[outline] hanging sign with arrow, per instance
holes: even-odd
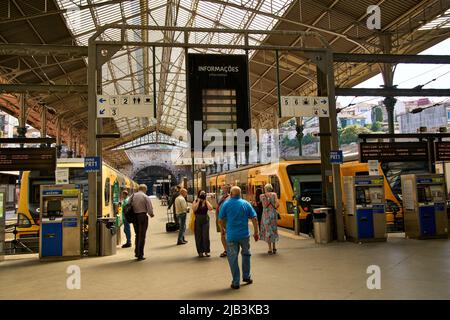
[[[97,95],[97,118],[131,118],[140,117],[155,118],[153,103],[153,95],[117,95],[113,96],[103,95]]]
[[[281,108],[281,113],[282,117],[329,117],[329,102],[328,97],[302,96],[282,96],[281,99],[282,103]]]

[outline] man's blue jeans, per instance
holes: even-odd
[[[127,243],[131,243],[131,231],[130,224],[126,220],[124,217],[123,221],[124,227],[124,232],[126,236],[127,242]]]
[[[179,229],[178,242],[180,242],[184,241],[184,237],[186,229],[186,219],[187,215],[186,213],[182,213],[177,215],[179,224]]]
[[[238,261],[238,257],[240,249],[242,249],[241,256],[242,254],[242,259],[243,279],[250,279],[250,259],[251,255],[250,248],[250,237],[242,239],[235,241],[227,241],[227,256],[233,278],[232,283],[235,287],[240,285],[240,271]]]

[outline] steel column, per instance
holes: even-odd
[[[304,135],[303,130],[304,130],[303,117],[297,117],[296,120],[296,136],[299,146],[299,156],[302,156],[302,143]]]
[[[62,141],[61,130],[62,132],[62,118],[60,117],[57,118],[56,129],[56,139],[57,157],[59,158],[61,157]]]
[[[96,77],[97,53],[96,55],[97,47],[92,37],[89,41],[88,60],[88,138],[88,145],[87,156],[97,156],[97,150],[96,135],[97,131],[96,96],[96,86],[97,82]],[[88,243],[88,252],[90,256],[97,256],[97,250],[97,190],[96,173],[92,172],[88,174],[88,222],[89,226]]]
[[[201,171],[201,177],[202,181],[201,185],[201,189],[206,192],[207,188],[206,177],[206,169],[202,168]]]
[[[328,96],[329,100],[329,118],[319,118],[320,132],[320,142],[322,169],[322,174],[325,202],[327,206],[334,208],[337,236],[338,241],[344,241],[344,224],[343,217],[342,194],[341,178],[340,171],[340,165],[331,164],[330,155],[330,150],[339,150],[337,126],[337,116],[334,80],[334,76],[333,57],[331,51],[322,56],[324,70],[321,70],[319,63],[317,68],[318,88],[318,96]]]
[[[331,149],[331,133],[330,122],[331,122],[328,118],[320,117],[319,120],[319,128],[321,164],[322,184],[322,203],[327,206],[332,206],[333,204],[332,182],[330,178],[332,175],[332,167],[330,163],[329,156]],[[327,77],[326,73],[317,66],[316,73],[317,71],[318,96],[328,96],[327,87]]]
[[[275,50],[276,68],[276,77],[277,89],[278,107],[278,116],[281,117],[281,92],[280,77],[279,58],[279,54],[278,50]]]
[[[40,118],[41,123],[41,127],[40,134],[42,138],[45,138],[47,135],[47,108],[44,106],[42,106],[41,115],[41,120]]]
[[[333,57],[330,49],[325,55],[325,63],[327,70],[327,88],[329,100],[329,116],[331,136],[331,148],[334,150],[339,150],[336,103]],[[337,241],[345,241],[344,226],[343,206],[342,195],[343,197],[341,179],[340,165],[332,164],[332,173],[333,185],[335,217],[337,236]],[[327,161],[331,161],[329,157]]]
[[[18,119],[19,125],[17,130],[18,132],[18,137],[25,137],[26,135],[27,128],[26,127],[26,121],[27,117],[26,115],[27,111],[26,98],[24,93],[21,93],[19,97],[20,104],[19,109],[19,115]]]
[[[153,103],[154,113],[154,117],[157,118],[157,103],[156,98],[157,100],[156,87],[156,49],[153,45],[152,50],[152,58],[153,66],[152,70],[153,76]],[[187,49],[186,52],[187,54]]]

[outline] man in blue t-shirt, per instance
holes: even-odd
[[[259,240],[259,232],[257,216],[255,211],[248,201],[241,199],[241,189],[236,186],[232,186],[230,193],[230,198],[224,202],[219,211],[219,224],[223,233],[226,229],[227,251],[227,256],[233,278],[231,288],[235,289],[239,289],[240,285],[240,271],[238,261],[238,256],[240,248],[242,249],[242,258],[243,280],[245,283],[250,284],[253,282],[250,275],[250,233],[247,220],[252,219],[254,234],[253,236],[256,242]],[[224,220],[226,220],[226,228],[224,225]]]

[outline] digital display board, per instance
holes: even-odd
[[[205,131],[209,129],[215,129],[225,132],[230,129],[241,129],[244,131],[248,130],[251,126],[249,99],[248,70],[248,57],[244,55],[202,54],[188,54],[188,127],[192,138],[191,143],[191,148],[194,149],[194,122],[198,121],[202,121],[202,136]],[[202,145],[203,147],[207,144],[205,140]]]
[[[428,150],[426,142],[360,142],[360,162],[366,162],[369,160],[378,160],[384,162],[411,161],[428,161]]]
[[[436,161],[449,161],[450,159],[450,142],[437,142],[435,143],[436,155]]]
[[[56,168],[56,161],[57,159],[56,148],[0,148],[0,170],[5,171],[17,171],[40,170],[54,171]]]

